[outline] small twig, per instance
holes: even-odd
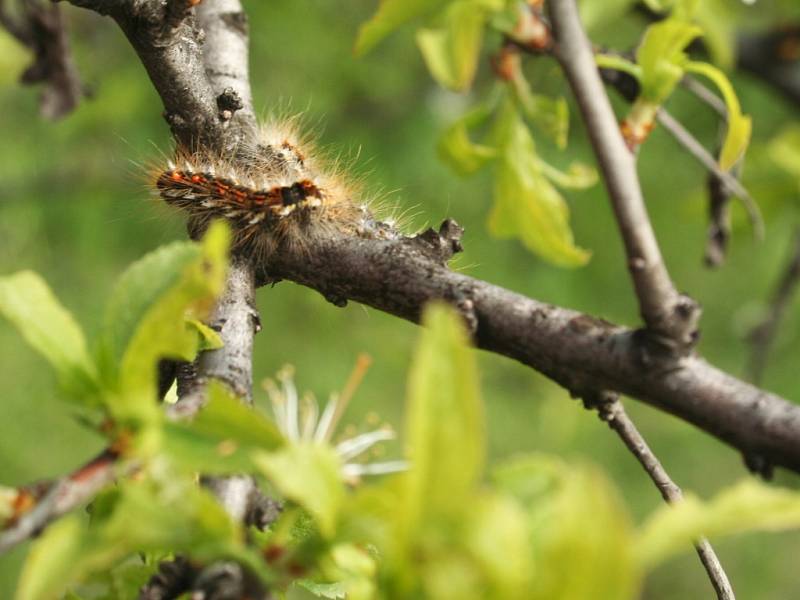
[[[0,555],[18,544],[39,534],[49,523],[92,499],[99,491],[115,479],[119,454],[107,448],[96,457],[69,475],[48,483],[36,484],[22,488],[18,491],[18,504],[23,504],[23,513],[12,519],[10,524],[0,532]]]
[[[569,81],[580,108],[601,169],[625,246],[628,262],[643,319],[651,336],[662,345],[680,355],[689,351],[695,343],[700,312],[699,305],[690,298],[677,292],[667,270],[646,210],[636,169],[635,158],[626,145],[599,75],[591,46],[581,24],[575,0],[553,0],[548,3],[556,40],[555,53]]]
[[[584,394],[584,401],[587,408],[596,409],[601,420],[605,422],[615,431],[626,446],[642,466],[657,488],[665,501],[670,504],[681,502],[683,495],[681,489],[670,477],[626,412],[618,394],[606,392]],[[714,588],[719,600],[735,600],[735,595],[729,580],[713,548],[707,539],[701,538],[695,542],[695,548]]]
[[[708,170],[710,174],[722,184],[724,193],[728,196],[734,196],[740,199],[747,213],[757,240],[764,240],[764,224],[758,205],[734,173],[721,170],[717,161],[684,126],[662,107],[657,114],[657,120],[670,134],[674,139]]]
[[[728,116],[727,108],[723,100],[710,90],[706,86],[691,75],[685,75],[681,80],[681,85],[694,95],[694,96],[713,109],[723,121],[727,122]]]
[[[768,313],[761,323],[752,329],[748,336],[751,347],[749,371],[751,380],[757,383],[761,381],[767,362],[770,350],[774,342],[778,327],[788,308],[800,282],[800,226],[795,231],[791,242],[789,259],[773,294]]]

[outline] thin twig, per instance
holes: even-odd
[[[735,175],[720,168],[718,162],[686,128],[665,109],[661,107],[657,114],[657,120],[670,134],[673,138],[712,174],[715,178],[721,182],[727,195],[736,197],[740,199],[747,213],[754,230],[754,235],[758,241],[764,239],[764,222],[757,204]]]
[[[713,109],[723,121],[727,122],[728,116],[727,108],[723,100],[710,90],[702,83],[694,77],[690,75],[686,75],[680,80],[681,85],[694,95],[694,96]]]
[[[658,341],[678,355],[688,352],[695,344],[700,311],[698,304],[688,297],[677,292],[665,265],[646,210],[636,169],[635,158],[623,140],[617,121],[599,75],[590,43],[582,27],[574,0],[552,0],[548,4],[556,41],[555,54],[565,73],[581,110],[605,182],[624,243],[629,267],[638,299],[641,314],[650,334]]]
[[[626,446],[642,466],[657,488],[665,501],[670,504],[681,502],[683,495],[681,489],[670,477],[626,412],[618,394],[605,392],[584,394],[584,401],[587,407],[596,409],[600,418],[614,430]],[[695,548],[713,586],[719,600],[735,600],[735,595],[727,575],[709,541],[703,537],[695,541]]]
[[[37,535],[51,522],[61,516],[90,501],[97,493],[114,480],[117,474],[119,454],[108,449],[70,474],[52,482],[31,485],[18,490],[18,503],[24,506],[23,512],[0,532],[0,555],[20,543]]]
[[[797,290],[800,279],[800,227],[797,227],[792,237],[789,259],[782,273],[771,300],[769,311],[761,323],[754,327],[748,336],[751,347],[750,363],[748,371],[753,382],[759,383],[763,376],[770,350],[774,342],[778,327],[786,312]]]

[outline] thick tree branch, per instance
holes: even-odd
[[[260,275],[260,282],[284,278],[311,287],[338,306],[351,299],[417,323],[424,305],[435,298],[453,302],[471,326],[476,346],[521,361],[570,390],[609,390],[632,396],[680,417],[739,449],[753,466],[765,471],[772,463],[800,472],[800,408],[773,394],[758,389],[710,365],[694,354],[668,362],[663,361],[664,348],[644,334],[571,310],[539,302],[497,286],[451,271],[444,265],[460,244],[460,229],[448,220],[438,234],[430,230],[416,237],[385,240],[346,236],[336,232],[311,236],[309,244],[302,253],[286,248],[275,254]]]
[[[555,37],[555,55],[560,62],[577,100],[601,169],[625,246],[628,263],[639,302],[641,315],[650,333],[665,345],[681,353],[690,350],[696,339],[700,308],[693,300],[677,292],[666,268],[646,210],[636,169],[635,158],[624,142],[612,108],[600,78],[589,41],[581,25],[574,0],[553,0],[548,3]]]
[[[672,480],[628,415],[618,395],[606,392],[592,392],[584,395],[584,401],[588,409],[597,409],[599,417],[615,431],[626,446],[642,466],[657,488],[665,501],[670,504],[679,502],[683,496],[681,489]],[[716,592],[718,600],[735,600],[735,595],[728,578],[713,548],[707,539],[701,538],[695,544],[696,551]]]

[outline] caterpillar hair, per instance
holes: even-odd
[[[356,192],[351,180],[338,169],[329,168],[319,159],[311,146],[299,138],[294,121],[274,121],[261,126],[254,144],[236,153],[236,157],[221,157],[210,152],[187,152],[179,147],[166,167],[152,169],[157,194],[169,204],[188,214],[191,230],[202,230],[211,219],[224,218],[230,223],[234,234],[234,250],[250,254],[257,260],[265,260],[274,252],[282,248],[302,251],[314,237],[331,234],[332,229],[351,234],[372,237],[394,237],[394,228],[376,221],[368,207],[353,200]]]

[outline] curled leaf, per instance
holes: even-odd
[[[685,66],[687,71],[703,75],[712,81],[720,91],[725,102],[728,114],[727,130],[719,158],[720,168],[727,171],[731,169],[744,153],[750,141],[752,126],[751,117],[742,114],[741,107],[733,87],[725,74],[717,68],[707,63],[688,61]]]

